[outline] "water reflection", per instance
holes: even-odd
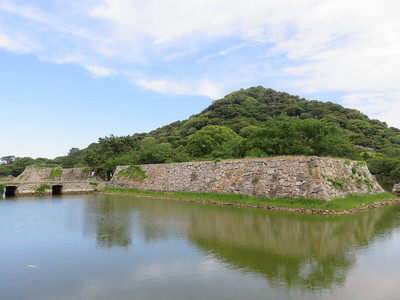
[[[357,253],[377,237],[386,235],[400,225],[400,206],[393,206],[345,217],[333,217],[311,216],[225,207],[210,206],[151,199],[135,199],[112,196],[105,196],[101,198],[88,200],[86,210],[86,227],[95,232],[98,246],[103,247],[126,247],[132,244],[132,228],[137,225],[146,242],[165,240],[175,237],[183,237],[202,251],[228,264],[231,268],[264,276],[272,285],[279,286],[295,287],[307,290],[331,289],[342,285],[356,261]]]
[[[132,211],[133,207],[131,202],[114,200],[107,198],[88,198],[86,203],[85,218],[85,231],[91,233],[95,233],[98,247],[128,247],[132,242]]]

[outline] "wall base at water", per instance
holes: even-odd
[[[304,197],[320,199],[328,201],[334,198],[343,197],[349,194],[368,194],[384,192],[369,171],[365,163],[340,159],[313,157],[286,157],[246,160],[231,160],[219,162],[196,162],[140,165],[141,170],[145,171],[147,178],[140,180],[129,179],[117,174],[128,166],[118,166],[108,186],[115,187],[135,188],[143,190],[162,191],[166,192],[179,191],[212,192],[231,193],[259,196],[291,198]]]
[[[65,195],[70,194],[87,194],[96,192],[105,186],[105,182],[100,184],[96,183],[95,186],[93,183],[85,182],[71,182],[67,183],[63,182],[55,183],[54,182],[50,183],[46,182],[38,183],[32,183],[28,182],[24,183],[19,182],[18,184],[13,183],[17,188],[15,192],[15,196],[20,196],[43,195],[53,195],[53,190],[52,188],[54,185],[61,186],[60,193]],[[45,189],[41,188],[42,184],[47,186]]]

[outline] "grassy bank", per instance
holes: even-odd
[[[125,194],[137,196],[148,196],[169,198],[178,199],[185,199],[205,201],[212,201],[230,203],[235,203],[257,205],[310,209],[316,209],[338,211],[343,211],[351,209],[355,209],[361,207],[371,205],[377,202],[381,202],[396,198],[396,196],[387,192],[378,194],[368,195],[350,195],[344,198],[334,199],[328,202],[325,202],[320,200],[307,198],[301,198],[291,199],[279,198],[257,197],[235,194],[210,193],[192,192],[164,192],[144,191],[135,189],[113,188],[107,188],[100,191],[106,193]]]

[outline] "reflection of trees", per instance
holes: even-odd
[[[116,246],[125,247],[131,244],[133,215],[135,222],[135,229],[140,231],[145,241],[155,241],[185,235],[198,248],[237,269],[262,275],[268,279],[270,283],[277,285],[283,284],[289,287],[298,287],[304,289],[328,289],[343,283],[349,271],[355,265],[355,250],[365,246],[382,233],[400,225],[400,206],[390,206],[350,216],[332,217],[314,216],[225,207],[201,205],[153,199],[137,199],[114,196],[102,196],[94,198],[89,198],[86,217],[88,226],[93,226],[92,230],[96,232],[98,245],[108,247]]]
[[[160,201],[156,199],[140,199],[107,195],[103,195],[96,197],[88,198],[86,203],[85,227],[87,232],[95,233],[97,241],[97,245],[101,247],[128,247],[132,242],[132,234],[133,220],[135,219],[137,225],[142,234],[145,241],[151,241],[169,238],[173,232],[177,232],[188,231],[182,222],[176,222],[174,218],[170,218],[176,213],[176,207],[168,205],[170,201]],[[135,214],[135,211],[142,211],[142,214]],[[177,205],[184,203],[172,203]]]
[[[302,215],[225,207],[220,207],[169,202],[151,201],[137,201],[138,208],[156,217],[161,228],[172,219],[187,224],[187,233],[190,240],[202,250],[238,269],[263,275],[272,283],[277,285],[283,283],[288,286],[295,286],[306,289],[314,289],[329,288],[343,283],[350,269],[355,264],[354,249],[362,247],[385,230],[390,230],[400,222],[395,216],[400,207],[387,207],[351,216],[331,217]]]
[[[97,245],[101,247],[126,247],[130,245],[132,241],[131,226],[131,203],[123,201],[118,201],[114,198],[106,197],[97,197],[95,198],[90,198],[87,202],[85,221],[86,227],[89,231],[93,231],[96,235]]]

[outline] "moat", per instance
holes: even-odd
[[[250,299],[399,299],[400,257],[400,205],[396,204],[348,216],[313,216],[230,207],[214,206],[155,199],[144,199],[107,195],[64,196],[9,198],[0,200],[0,257],[0,299]]]

